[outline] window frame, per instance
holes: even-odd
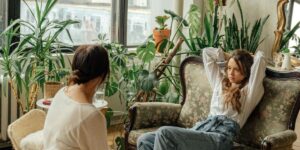
[[[291,28],[291,26],[293,14],[294,3],[296,3],[300,4],[300,0],[289,0],[289,2],[287,6],[287,12],[286,10],[287,14],[287,20],[286,29],[290,30]]]
[[[138,45],[127,45],[127,28],[128,4],[128,0],[120,0],[122,1],[116,0],[110,0],[112,1],[111,6],[112,4],[111,21],[112,29],[110,35],[111,33],[111,42],[117,42],[129,48],[131,47],[135,47]],[[7,0],[7,10],[8,8],[7,25],[10,21],[11,20],[15,20],[20,18],[21,14],[21,1],[23,0]],[[19,41],[19,39],[15,37],[14,41]],[[78,45],[73,45],[74,48],[78,47]],[[149,8],[149,1],[147,1],[148,5]]]

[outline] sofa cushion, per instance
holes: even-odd
[[[184,74],[184,76],[186,88],[186,97],[185,102],[182,108],[181,112],[179,116],[178,123],[179,126],[188,127],[192,127],[197,121],[206,119],[208,115],[210,107],[210,102],[212,94],[212,91],[205,72],[203,65],[199,64],[190,64],[185,67]]]
[[[171,125],[176,125],[176,122],[178,118],[179,113],[181,109],[181,105],[180,104],[176,104],[161,102],[153,102],[141,103],[137,102],[131,107],[136,109],[135,116],[136,118],[132,129],[138,129],[152,127],[156,126]]]
[[[267,136],[288,129],[288,125],[292,110],[297,100],[299,94],[300,88],[300,81],[295,79],[283,80],[277,80],[269,78],[265,78],[264,83],[265,92],[263,97],[261,101],[256,108],[252,113],[248,119],[245,125],[242,129],[238,141],[244,144],[249,145],[256,147],[259,147],[263,139]]]
[[[155,131],[160,127],[156,127],[154,128],[146,128],[137,130],[133,130],[129,133],[128,138],[128,143],[132,145],[136,145],[137,144],[137,140],[139,136],[140,136],[144,133]]]

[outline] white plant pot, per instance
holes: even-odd
[[[281,69],[284,70],[291,70],[291,60],[290,53],[283,53],[284,57],[282,63]]]

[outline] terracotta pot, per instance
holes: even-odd
[[[44,87],[44,97],[45,99],[49,98],[53,98],[57,92],[63,85],[61,82],[45,82]]]
[[[169,29],[161,30],[154,29],[153,32],[153,38],[155,42],[156,47],[158,43],[159,44],[163,39],[168,39],[170,36],[170,31]]]

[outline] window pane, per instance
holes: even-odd
[[[2,33],[2,32],[6,26],[7,17],[7,13],[6,0],[0,0],[0,33]],[[2,45],[2,41],[0,39],[0,45]]]
[[[295,2],[294,4],[292,18],[291,28],[295,26],[300,20],[300,3]],[[295,46],[297,44],[295,40],[290,40],[289,45],[289,47]],[[300,30],[297,30],[296,33],[297,36],[300,37]],[[294,51],[293,48],[292,51]]]
[[[156,25],[155,20],[155,16],[162,15],[164,14],[164,9],[169,10],[174,10],[175,4],[174,6],[175,1],[173,0],[128,0],[128,10],[127,31],[127,45],[136,45],[140,44],[145,41],[146,38],[151,34],[153,29]]]
[[[82,0],[59,0],[50,13],[49,12],[48,19],[53,20],[55,19],[60,21],[70,19],[80,21],[80,23],[69,26],[69,29],[74,45],[86,44],[95,43],[97,40],[98,33],[105,34],[109,41],[111,38],[111,7],[111,0],[88,0],[90,1]],[[21,3],[21,19],[27,20],[34,23],[34,19],[31,14],[29,10],[26,6],[22,0]],[[72,44],[68,37],[67,33],[64,33],[59,37],[62,42]],[[35,7],[35,2],[32,0],[26,0],[31,8]],[[23,28],[20,33],[26,33],[30,32]]]

